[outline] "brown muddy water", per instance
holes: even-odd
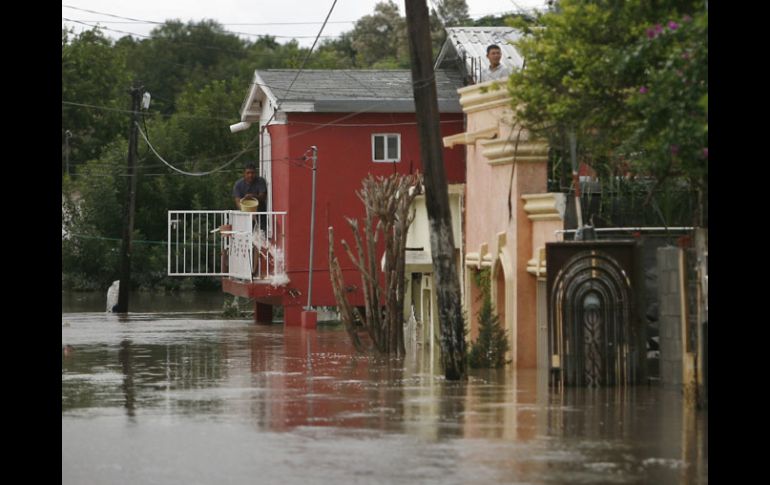
[[[548,388],[537,371],[473,371],[466,382],[446,382],[439,369],[437,350],[412,348],[406,361],[381,361],[354,355],[342,326],[326,324],[315,330],[254,325],[249,320],[222,320],[216,313],[132,313],[127,317],[97,312],[62,314],[62,484],[70,484],[483,484],[642,483],[665,484],[708,483],[708,413],[696,413],[684,404],[679,391],[653,386],[595,390],[569,389],[559,392]]]

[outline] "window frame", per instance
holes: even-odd
[[[371,136],[371,158],[373,163],[396,163],[401,161],[401,133],[373,133]],[[387,157],[388,151],[388,140],[390,136],[396,136],[397,152],[397,158],[391,158]],[[382,159],[376,159],[375,154],[375,141],[377,137],[383,137],[383,154],[386,156]]]

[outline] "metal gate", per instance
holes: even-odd
[[[632,277],[635,243],[615,241],[556,242],[547,244],[549,348],[553,381],[564,385],[596,387],[630,384],[638,381],[641,377],[644,342],[640,326],[633,310]]]

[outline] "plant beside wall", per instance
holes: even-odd
[[[222,314],[223,318],[241,318],[243,315],[239,307],[239,297],[235,295],[231,301],[225,299],[223,306],[223,310]]]
[[[475,282],[481,291],[480,298],[484,300],[479,316],[479,334],[477,340],[471,344],[468,361],[471,368],[500,368],[509,362],[505,360],[506,354],[510,349],[507,331],[500,325],[499,318],[492,309],[491,297],[490,272],[488,268],[475,273]]]

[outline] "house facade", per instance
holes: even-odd
[[[477,338],[481,305],[481,288],[475,283],[480,272],[487,277],[493,306],[510,339],[511,359],[517,368],[547,368],[547,319],[545,302],[545,243],[556,240],[556,230],[562,229],[565,203],[563,194],[546,193],[548,145],[543,141],[534,139],[516,123],[505,82],[482,80],[458,90],[466,118],[465,132],[444,138],[445,147],[467,152],[464,210],[465,245],[463,254],[464,276],[464,306],[468,316],[471,342]],[[509,42],[518,37],[515,30],[503,27],[447,28],[448,39],[437,61],[437,66],[456,64],[470,73],[473,81],[478,81],[479,61],[484,68],[486,60],[479,60],[488,45],[499,44],[503,52],[503,63],[511,67],[522,67],[524,61]]]
[[[256,71],[241,111],[241,123],[256,125],[251,128],[260,138],[260,174],[266,179],[268,187],[268,211],[286,214],[282,230],[285,234],[285,271],[289,282],[277,288],[257,279],[223,277],[223,290],[234,295],[252,298],[257,302],[257,320],[270,321],[272,305],[283,305],[286,325],[299,324],[301,311],[307,304],[308,284],[310,277],[310,234],[313,179],[311,147],[316,147],[314,253],[312,267],[312,306],[336,306],[328,271],[328,227],[334,227],[336,246],[352,305],[364,305],[359,274],[347,257],[339,241],[343,238],[352,243],[352,234],[345,217],[360,218],[364,216],[364,208],[356,193],[366,175],[385,176],[395,173],[408,174],[422,170],[410,70],[278,70]],[[442,137],[463,132],[464,118],[456,90],[464,85],[457,70],[441,70],[436,73]],[[457,150],[444,149],[444,163],[449,184],[462,184],[465,179],[465,154]],[[418,253],[426,250],[424,246],[412,255],[420,260]]]

